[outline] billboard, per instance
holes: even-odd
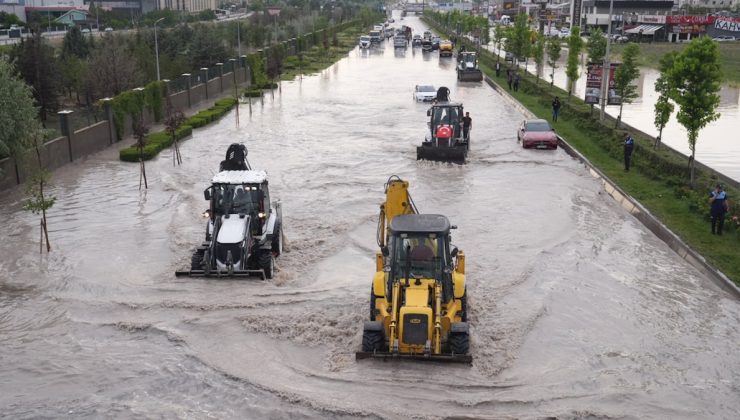
[[[603,64],[597,63],[590,63],[587,67],[587,74],[585,96],[584,101],[588,104],[596,104],[600,103],[602,78],[603,72]],[[622,101],[620,96],[618,96],[614,87],[614,78],[615,72],[619,65],[619,63],[611,63],[609,74],[609,83],[607,101],[607,105],[620,105]]]

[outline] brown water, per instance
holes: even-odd
[[[740,405],[740,304],[684,262],[603,193],[584,168],[561,151],[522,150],[515,141],[515,128],[523,117],[485,84],[457,84],[452,62],[408,49],[404,54],[387,44],[381,51],[355,52],[320,74],[282,85],[282,92],[255,105],[252,117],[243,106],[238,129],[233,112],[212,126],[197,131],[182,146],[185,165],[173,169],[169,150],[147,165],[151,189],[139,194],[137,166],[118,161],[112,149],[56,171],[53,190],[59,201],[49,213],[53,253],[37,255],[38,219],[20,210],[20,190],[1,196],[5,238],[0,247],[0,413],[11,418],[68,417],[354,418],[537,417],[736,418]],[[458,227],[453,242],[467,253],[473,366],[356,361],[374,266],[376,216],[386,180],[392,173],[410,181],[414,199],[422,211],[446,214]],[[203,239],[203,191],[229,143],[246,142],[253,166],[268,169],[273,196],[283,201],[288,250],[278,261],[280,271],[273,282],[176,279],[172,272],[187,265],[192,248]],[[415,161],[415,148],[424,135],[426,106],[411,101],[413,86],[419,82],[450,86],[453,98],[463,102],[473,118],[471,160],[465,167]],[[403,22],[421,30],[421,23],[411,16]]]

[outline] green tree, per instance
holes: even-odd
[[[126,47],[126,41],[122,36],[114,35],[104,35],[101,40],[102,45],[93,52],[89,67],[95,71],[90,71],[87,81],[94,98],[113,97],[124,91],[134,88],[142,84],[143,78],[135,60],[131,60],[130,53]]]
[[[7,57],[0,55],[0,128],[0,157],[7,157],[20,158],[30,145],[30,139],[28,135],[36,128],[38,112],[34,105],[34,100],[31,87],[22,80],[17,74],[14,67]]]
[[[34,214],[41,214],[40,224],[41,228],[40,253],[43,252],[43,244],[46,243],[46,247],[47,253],[51,251],[51,246],[49,240],[46,211],[52,207],[57,198],[46,194],[44,188],[49,182],[50,178],[50,174],[43,166],[41,155],[41,149],[44,143],[49,137],[49,130],[42,129],[40,124],[36,123],[36,127],[31,129],[29,136],[36,158],[37,167],[32,170],[30,176],[26,182],[26,189],[28,197],[23,207],[25,210],[30,211]]]
[[[81,59],[87,58],[90,53],[89,41],[85,37],[77,26],[73,26],[66,33],[63,41],[62,50],[62,55],[66,57],[70,56],[74,56]]]
[[[700,37],[692,40],[687,47],[676,56],[670,71],[671,98],[678,106],[677,120],[687,131],[691,155],[689,159],[690,181],[693,187],[695,180],[695,152],[699,131],[709,123],[717,119],[720,115],[716,110],[720,102],[719,92],[722,78],[718,45],[708,37]]]
[[[548,63],[551,67],[551,87],[554,83],[554,72],[557,67],[557,62],[559,59],[561,51],[561,45],[559,39],[556,37],[550,37],[547,41],[546,45],[548,58]]]
[[[500,55],[502,43],[505,37],[505,28],[502,24],[495,27],[493,39],[495,50],[496,48],[496,57],[497,63],[500,59]]]
[[[67,56],[64,56],[60,59],[58,68],[59,70],[59,78],[61,87],[66,91],[67,94],[71,99],[73,90],[75,92],[77,104],[81,103],[80,98],[80,93],[84,91],[87,71],[87,62],[74,55]]]
[[[190,46],[190,51],[191,64],[193,68],[197,68],[208,67],[217,62],[223,62],[228,55],[222,38],[208,25],[200,24],[202,25],[195,25],[193,37]]]
[[[677,52],[668,53],[661,57],[659,65],[660,75],[656,81],[655,86],[655,90],[659,95],[654,108],[654,112],[655,116],[654,123],[659,132],[654,147],[659,148],[662,138],[662,132],[670,117],[674,109],[674,105],[670,100],[670,80],[668,72],[672,68]]]
[[[568,78],[568,95],[571,96],[573,88],[579,76],[579,56],[583,47],[583,42],[580,36],[580,28],[577,26],[572,28],[571,33],[567,39],[568,48],[569,48],[566,66],[566,74]]]
[[[624,103],[631,103],[638,96],[637,91],[637,86],[633,83],[640,75],[637,59],[640,51],[638,44],[629,43],[622,53],[622,62],[615,72],[614,81],[615,90],[621,97],[621,102],[615,128],[618,128],[621,121],[622,112]]]
[[[510,46],[511,46],[511,51],[514,55],[518,66],[520,58],[525,58],[529,55],[530,43],[530,31],[528,25],[526,14],[519,14],[516,18],[512,31],[510,34],[512,38]]]
[[[607,40],[600,28],[595,28],[591,34],[588,39],[587,46],[587,51],[589,58],[589,62],[594,63],[602,63],[605,57]]]
[[[13,53],[18,70],[25,81],[33,87],[33,93],[40,110],[40,119],[46,122],[47,112],[57,111],[58,103],[57,99],[58,91],[58,72],[56,68],[56,61],[53,48],[46,44],[39,31],[35,30],[33,37],[26,39],[17,45]]]
[[[536,40],[532,52],[533,57],[536,64],[536,76],[537,74],[536,83],[538,84],[543,71],[544,63],[545,43],[545,39],[543,35],[539,33],[536,34]]]

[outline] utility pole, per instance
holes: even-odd
[[[154,22],[154,28],[155,46],[156,68],[157,77],[157,81],[160,81],[160,71],[158,53],[158,49],[157,28],[157,24],[166,18],[161,18]]]
[[[237,20],[237,33],[238,51],[238,56],[241,57],[242,53],[240,39],[240,23],[238,19]]]
[[[605,114],[605,107],[607,103],[607,99],[611,66],[610,59],[611,30],[613,6],[613,0],[610,0],[609,15],[608,19],[607,40],[604,62],[602,70],[602,75],[601,96],[600,121],[604,122]]]

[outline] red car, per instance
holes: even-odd
[[[549,125],[548,121],[542,119],[524,120],[518,131],[517,136],[518,139],[524,148],[550,149],[557,149],[558,144],[558,140],[553,128]]]

